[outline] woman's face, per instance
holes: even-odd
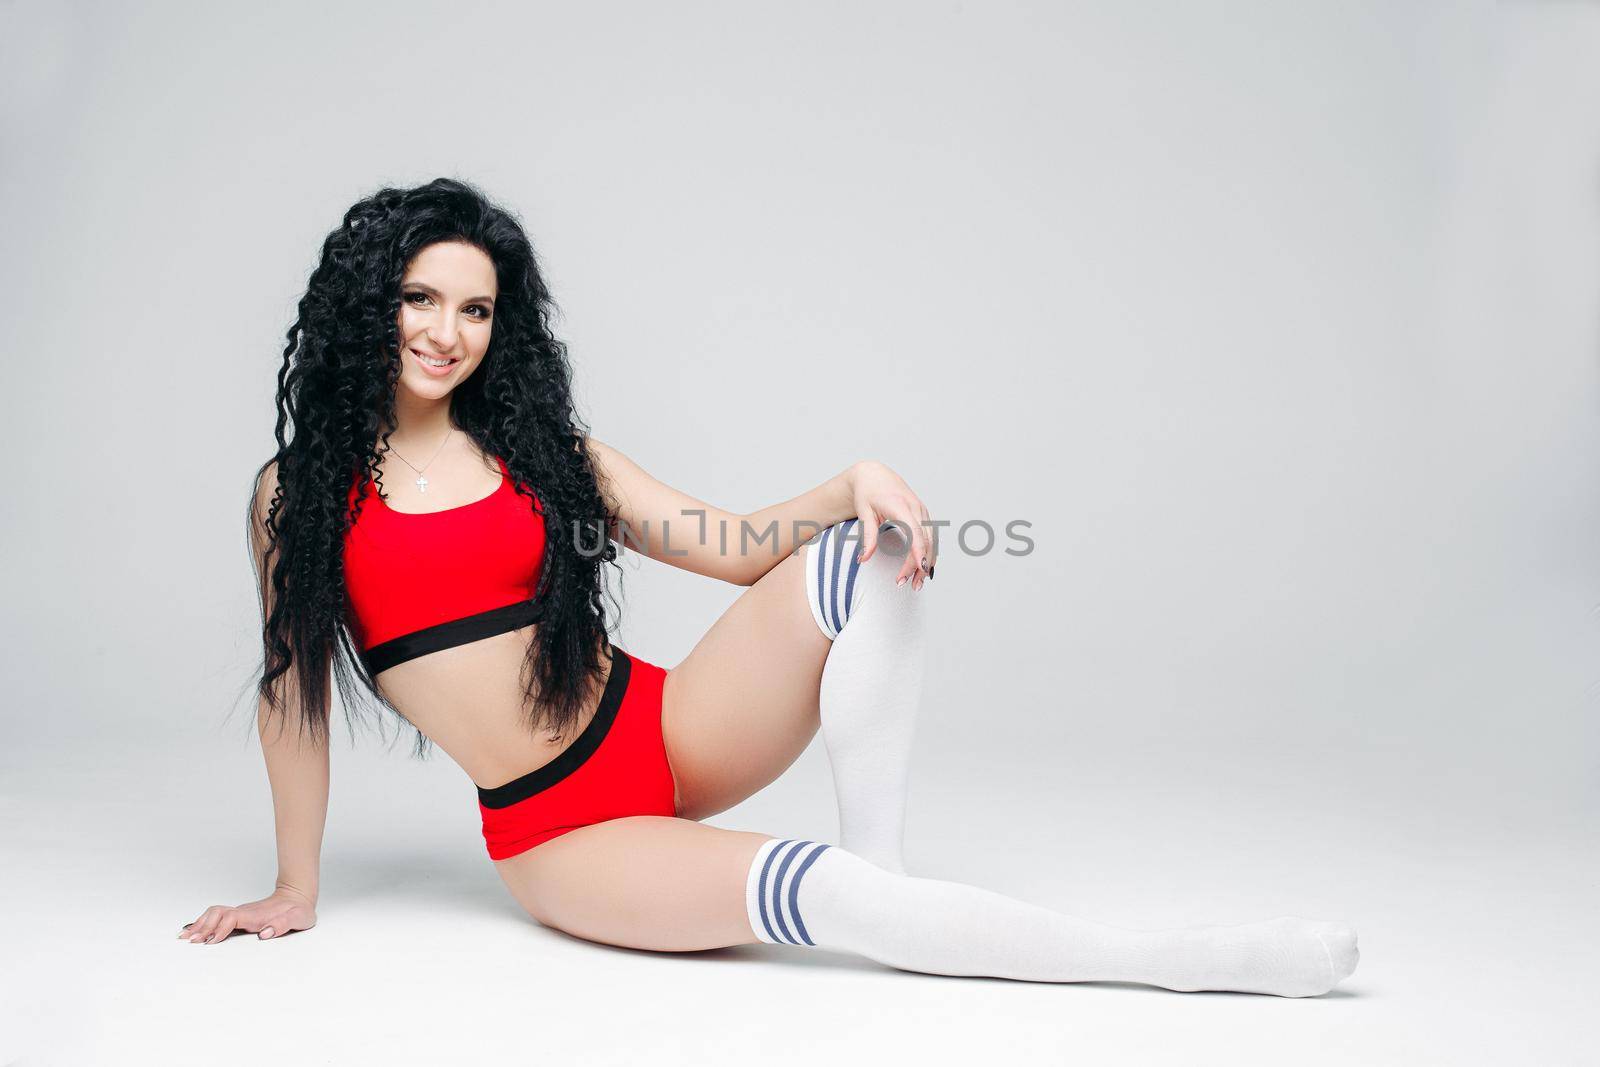
[[[482,361],[489,345],[497,290],[496,269],[484,251],[465,242],[449,241],[429,245],[416,254],[402,276],[399,327],[402,365],[399,386],[424,399],[440,400],[472,375]]]

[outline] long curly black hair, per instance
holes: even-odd
[[[395,419],[395,393],[401,367],[398,323],[403,272],[419,251],[439,241],[464,241],[484,251],[497,269],[498,289],[491,341],[480,369],[451,393],[451,421],[485,453],[503,458],[520,493],[524,484],[537,491],[546,529],[545,555],[535,599],[542,605],[539,625],[522,667],[527,728],[566,731],[580,716],[610,650],[602,564],[616,560],[617,548],[606,539],[611,520],[571,396],[571,370],[564,345],[550,332],[553,303],[529,240],[518,220],[468,183],[441,177],[412,189],[385,188],[353,205],[326,239],[288,335],[277,380],[276,454],[259,468],[249,508],[250,543],[261,591],[263,656],[257,690],[272,715],[298,709],[298,727],[320,742],[328,738],[330,666],[348,717],[369,696],[404,720],[404,715],[382,696],[363,664],[346,620],[343,538],[368,498],[367,475],[383,490],[378,465]],[[429,740],[417,730],[416,755],[425,755]],[[348,496],[356,478],[361,486],[353,505]]]

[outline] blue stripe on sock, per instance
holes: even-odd
[[[770,871],[776,855],[789,840],[780,842],[770,850],[763,866],[758,885],[759,914],[768,935],[774,942],[779,940],[768,914],[766,896],[766,887]]]
[[[839,617],[838,590],[838,579],[841,566],[842,553],[845,541],[844,530],[848,527],[848,523],[842,523],[834,528],[840,532],[833,540],[833,551],[829,573],[831,578],[829,604],[833,612],[833,624],[836,632],[842,629],[843,623]]]
[[[781,905],[784,880],[790,866],[795,858],[809,842],[799,841],[780,864],[774,880],[774,892],[773,907],[778,928],[787,943],[795,945],[801,944],[794,937],[784,919]]]
[[[853,611],[853,588],[860,565],[859,555],[861,547],[861,542],[858,538],[857,549],[851,553],[850,563],[845,592],[845,610],[847,622]]]
[[[816,947],[807,932],[798,908],[798,895],[800,884],[806,872],[823,852],[831,846],[824,843],[809,855],[795,872],[789,887],[789,897],[790,911],[794,918],[797,933],[806,945]]]

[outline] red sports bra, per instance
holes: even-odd
[[[496,455],[502,482],[487,498],[438,512],[406,513],[391,510],[370,479],[360,515],[344,538],[343,560],[349,624],[371,677],[406,660],[530,625],[538,620],[539,608],[533,600],[542,566],[546,541],[542,506],[515,491],[507,465]],[[348,500],[354,503],[360,482],[352,484]]]

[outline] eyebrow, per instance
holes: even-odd
[[[403,283],[403,287],[415,288],[437,298],[442,295],[439,291],[421,282],[412,281]],[[477,296],[466,299],[465,303],[479,302],[493,304],[495,298],[488,296]]]

